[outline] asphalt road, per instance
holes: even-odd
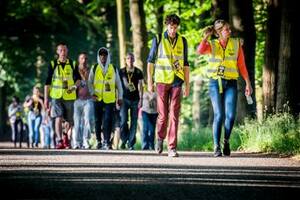
[[[128,151],[70,150],[17,149],[9,148],[8,144],[0,143],[0,179],[1,199],[126,199],[130,200],[141,199],[145,200],[160,199],[179,199],[183,200],[190,199],[237,199],[241,200],[248,199],[287,199],[291,196],[299,196],[300,188],[300,162],[290,158],[281,158],[276,155],[264,154],[248,154],[237,152],[233,152],[231,157],[214,158],[211,152],[180,152],[180,158],[169,158],[166,153],[158,155],[150,151]],[[8,198],[2,198],[6,194]]]

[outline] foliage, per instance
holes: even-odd
[[[256,41],[255,62],[255,82],[258,86],[262,87],[262,75],[264,63],[264,56],[266,32],[267,11],[267,5],[266,1],[262,0],[254,0],[253,3],[254,11],[254,15],[256,34],[257,38]]]
[[[241,148],[243,150],[251,152],[271,152],[293,154],[300,152],[300,120],[297,121],[291,114],[287,113],[283,113],[281,114],[275,114],[272,116],[270,116],[260,122],[256,120],[246,120],[245,124],[235,129],[234,132],[240,135],[242,143]]]

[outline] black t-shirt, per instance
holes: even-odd
[[[143,72],[139,69],[135,67],[134,68],[133,72],[127,72],[126,67],[121,69],[120,70],[120,76],[122,84],[123,92],[123,98],[130,100],[140,100],[138,88],[138,84],[140,80],[143,80]],[[130,83],[132,83],[134,87],[134,88],[132,87]]]

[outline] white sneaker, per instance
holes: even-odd
[[[168,153],[168,157],[178,157],[179,156],[176,150],[177,149],[169,149]]]

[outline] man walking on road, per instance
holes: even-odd
[[[168,119],[170,119],[168,133],[168,157],[178,157],[178,154],[176,150],[177,144],[177,136],[180,108],[182,85],[184,83],[184,96],[189,96],[189,73],[188,52],[187,42],[184,37],[177,33],[177,30],[180,23],[180,18],[174,14],[166,16],[165,22],[167,29],[163,34],[159,35],[153,39],[151,49],[148,58],[147,75],[148,73],[148,91],[154,91],[153,80],[153,72],[155,67],[154,79],[156,83],[157,95],[157,108],[159,113],[157,123],[157,138],[156,151],[160,154],[163,150],[163,142],[166,136],[168,123]]]
[[[62,122],[64,118],[69,124],[69,130],[65,131],[68,132],[72,128],[73,124],[73,105],[76,98],[76,88],[75,83],[79,78],[78,70],[74,68],[73,62],[68,58],[68,49],[66,45],[61,42],[57,47],[56,53],[58,54],[58,59],[51,61],[51,62],[48,68],[48,74],[45,85],[44,92],[44,103],[47,110],[49,107],[49,93],[51,98],[51,117],[55,119],[55,131],[58,142],[56,146],[57,149],[63,149],[69,147],[69,143],[63,142],[62,137]]]

